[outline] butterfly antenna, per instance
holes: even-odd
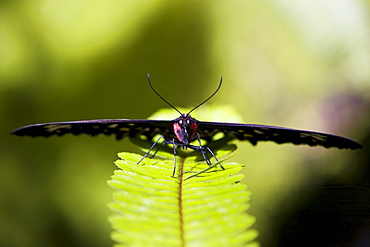
[[[183,114],[175,107],[160,95],[154,88],[151,83],[150,78],[150,74],[147,74],[148,82],[152,90],[166,103],[178,112],[180,113],[181,116]]]
[[[219,90],[222,84],[223,77],[220,77],[220,81],[218,87],[212,95],[210,96],[205,100],[199,104],[191,110],[188,113],[188,115],[193,111],[205,103],[213,97]]]

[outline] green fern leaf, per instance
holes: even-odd
[[[259,246],[254,241],[257,235],[257,231],[249,229],[256,219],[245,213],[249,206],[250,192],[246,190],[246,186],[238,182],[244,177],[240,174],[236,174],[243,168],[241,164],[221,162],[226,170],[222,170],[217,164],[210,168],[203,162],[196,161],[195,157],[177,158],[178,167],[175,178],[171,176],[173,171],[173,154],[158,153],[155,159],[144,159],[140,165],[136,162],[142,158],[138,154],[126,153],[120,153],[116,164],[120,169],[115,172],[108,184],[116,190],[113,195],[114,201],[108,206],[117,213],[109,218],[113,228],[112,239],[117,242],[119,246],[250,246]],[[227,153],[219,151],[217,156],[221,157]]]

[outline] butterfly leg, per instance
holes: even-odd
[[[160,149],[164,142],[162,142],[158,145],[157,146],[157,147],[155,151],[150,158],[154,158]]]
[[[174,158],[174,164],[173,175],[171,176],[174,176],[176,171],[176,160],[177,150],[176,152],[177,145],[175,143],[174,138],[172,141],[173,147],[174,152],[173,150]]]
[[[174,139],[171,141],[163,141],[162,144],[164,143],[167,144],[172,144],[173,146],[174,163],[173,176],[175,175],[176,169],[176,162],[177,150],[176,150],[178,145],[176,144]]]
[[[189,146],[189,148],[196,150],[200,152],[203,158],[209,166],[212,166],[212,164],[208,158],[207,159],[206,154],[207,152],[205,151],[208,151],[216,161],[217,162],[219,161],[217,157],[214,154],[210,148],[205,146]],[[224,171],[225,169],[220,163],[219,165]]]
[[[197,137],[199,145],[198,147],[194,146],[199,151],[200,151],[203,158],[210,167],[212,165],[210,161],[206,156],[206,153],[205,148],[207,147],[202,146],[200,138],[200,134],[198,133],[197,132]],[[211,154],[216,160],[217,161],[218,161],[217,157],[214,155],[212,151],[208,148],[208,150]]]
[[[208,151],[216,161],[217,162],[219,161],[215,155],[209,147],[203,146],[201,144],[200,135],[201,134],[197,133],[197,137],[199,145],[200,146],[188,146],[191,148],[195,150],[196,150],[200,151],[203,158],[210,167],[212,164],[208,158],[206,156],[206,151]],[[225,168],[220,164],[219,164],[222,169],[225,170]]]
[[[144,159],[145,159],[152,150],[158,143],[163,137],[164,139],[164,137],[162,134],[152,145],[147,152],[137,163],[138,164]],[[153,156],[153,158],[158,151],[158,149],[157,149]]]

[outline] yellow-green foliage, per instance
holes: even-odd
[[[119,168],[108,183],[116,190],[113,196],[114,202],[110,204],[110,208],[117,213],[109,217],[114,231],[111,238],[119,244],[117,246],[248,246],[259,246],[254,241],[257,235],[256,230],[250,230],[251,225],[255,222],[255,218],[245,213],[249,206],[250,192],[246,189],[246,185],[238,183],[244,176],[238,173],[243,166],[235,163],[222,163],[226,170],[222,170],[218,165],[210,169],[204,162],[196,162],[194,157],[189,157],[185,159],[178,158],[177,163],[178,168],[174,177],[171,176],[173,171],[173,158],[167,154],[163,153],[158,154],[168,156],[163,159],[144,159],[139,165],[140,155],[128,153],[120,153],[116,164]],[[204,172],[198,174],[199,170]],[[180,169],[182,164],[184,169]]]

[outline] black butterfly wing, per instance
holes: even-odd
[[[133,137],[144,136],[150,141],[155,135],[160,134],[171,137],[173,136],[172,125],[173,121],[153,120],[116,119],[100,119],[98,120],[85,120],[79,121],[59,122],[35,124],[24,126],[14,130],[12,133],[19,136],[33,136],[31,137],[41,136],[46,137],[54,135],[61,136],[67,134],[75,134],[73,135],[85,134],[95,136],[99,134],[110,135],[115,135],[117,140],[121,139],[124,137]]]
[[[246,140],[255,145],[260,141],[272,141],[279,144],[290,143],[297,145],[322,146],[326,148],[335,147],[341,149],[354,149],[363,148],[360,144],[353,140],[340,136],[317,132],[280,127],[264,125],[246,124],[211,122],[200,122],[198,125],[198,131],[203,139],[210,140],[216,133],[222,132],[226,135],[241,140]]]
[[[12,131],[12,134],[23,136],[42,136],[46,137],[54,135],[61,136],[67,134],[75,134],[73,135],[85,134],[93,136],[100,134],[111,135],[115,135],[117,140],[127,137],[146,137],[149,141],[157,134],[163,135],[168,139],[175,138],[172,127],[173,121],[163,120],[108,119],[102,119],[98,120],[89,120],[62,122],[35,124],[24,126]],[[272,141],[279,144],[290,143],[297,145],[305,144],[311,146],[336,147],[340,149],[346,148],[349,149],[357,149],[362,147],[355,141],[344,137],[323,133],[272,126],[265,125],[245,124],[210,122],[198,122],[198,130],[201,138],[211,142],[213,136],[221,132],[229,137],[248,141],[255,145],[260,141]]]

